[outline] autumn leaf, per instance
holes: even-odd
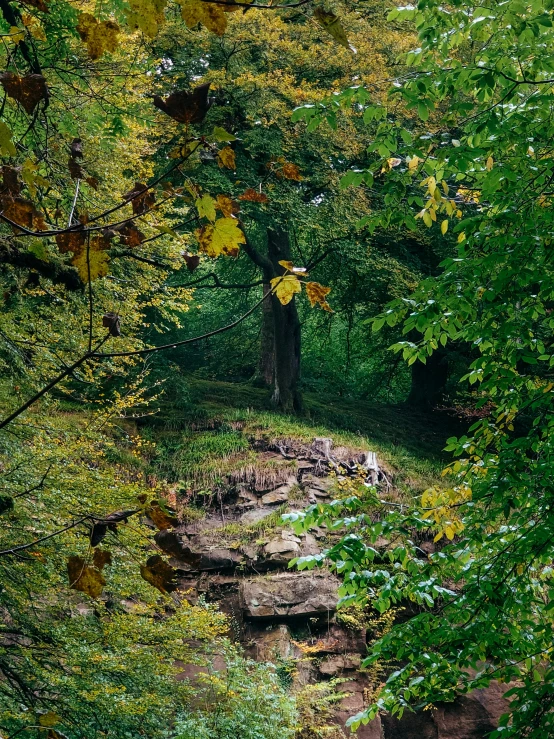
[[[301,290],[301,283],[297,276],[291,274],[273,278],[270,282],[274,293],[279,300],[283,305],[287,305],[293,298],[295,293],[299,293]]]
[[[191,28],[200,23],[213,33],[219,36],[223,35],[227,27],[227,20],[223,6],[201,0],[177,0],[181,8],[181,15],[187,26]]]
[[[183,91],[184,90],[172,92],[164,101],[160,96],[154,96],[153,101],[154,105],[168,115],[179,122],[187,124],[202,122],[210,106],[210,102],[208,98],[210,83],[206,83],[197,87],[191,92]]]
[[[20,194],[21,190],[21,184],[19,178],[19,169],[5,164],[2,168],[2,195],[9,193],[10,196],[16,196]]]
[[[21,104],[25,111],[30,115],[41,100],[49,100],[49,93],[44,76],[40,74],[29,74],[22,77],[12,72],[4,72],[0,74],[0,83],[8,96],[14,99]]]
[[[88,248],[83,248],[73,256],[71,262],[76,267],[80,277],[84,283],[94,280],[107,274],[108,270],[109,257],[105,250],[107,245],[106,240],[101,237],[91,238]]]
[[[324,29],[328,33],[342,46],[350,50],[355,52],[355,49],[352,47],[347,38],[346,33],[338,17],[334,13],[324,10],[321,6],[314,9],[314,16],[316,20]]]
[[[2,197],[0,198],[3,215],[11,221],[24,227],[29,230],[33,230],[38,231],[47,229],[42,215],[35,207],[31,201],[20,197]],[[19,233],[19,230],[13,225],[14,233]]]
[[[292,180],[301,181],[302,177],[298,168],[294,163],[285,162],[282,166],[280,170],[277,171],[277,174],[288,179]]]
[[[103,315],[102,322],[103,327],[108,328],[109,332],[111,336],[117,337],[121,335],[120,322],[120,316],[116,313],[112,312],[108,312]]]
[[[291,272],[293,271],[294,267],[294,265],[292,261],[284,260],[280,260],[279,263],[283,268]]]
[[[183,255],[188,271],[193,273],[200,263],[200,259],[199,255],[191,255],[186,253]]]
[[[82,231],[73,231],[57,234],[55,238],[59,251],[64,253],[71,251],[75,254],[80,253],[86,242],[86,234]]]
[[[220,167],[223,166],[227,168],[232,170],[236,169],[235,153],[231,147],[227,146],[218,152],[218,160]]]
[[[120,226],[115,229],[119,234],[120,242],[121,243],[131,248],[141,244],[145,237],[144,235],[133,222],[129,222]]]
[[[209,256],[215,258],[222,254],[230,256],[237,256],[239,251],[240,245],[246,243],[245,236],[239,227],[236,219],[230,218],[217,219],[214,224],[208,224],[196,230],[195,234],[199,242],[200,250]]]
[[[202,555],[194,552],[188,547],[184,546],[181,537],[177,532],[165,530],[161,530],[155,535],[154,539],[156,543],[163,552],[177,558],[182,562],[185,562],[193,567],[197,567],[200,563]]]
[[[176,578],[177,572],[174,568],[167,564],[163,558],[159,555],[153,555],[147,560],[145,565],[141,565],[140,569],[140,573],[143,578],[162,593],[167,593],[175,591],[178,587],[178,583]]]
[[[12,138],[12,133],[8,126],[4,122],[0,121],[0,155],[4,156],[8,156],[15,157],[17,152],[14,144]]]
[[[67,569],[70,587],[77,590],[85,593],[94,598],[98,598],[101,594],[106,581],[101,572],[95,567],[86,564],[85,560],[78,556],[74,555],[68,558]]]
[[[112,563],[112,558],[111,553],[107,550],[95,549],[93,555],[93,565],[99,570],[103,570],[104,566]]]
[[[22,19],[23,23],[29,32],[35,39],[43,41],[47,41],[47,38],[44,29],[39,20],[35,17],[29,14],[23,14]]]
[[[162,530],[175,527],[179,523],[177,518],[169,510],[166,506],[155,500],[154,499],[144,511],[145,515],[149,517],[159,530]]]
[[[72,179],[83,179],[85,175],[83,170],[79,163],[71,155],[68,160],[68,167],[70,175]]]
[[[129,0],[130,9],[127,13],[127,20],[130,27],[139,29],[147,36],[152,39],[156,36],[165,19],[164,12],[167,0]]]
[[[51,727],[56,725],[61,721],[61,717],[51,711],[47,711],[39,715],[38,722],[40,726],[45,727]]]
[[[252,188],[249,188],[237,198],[240,200],[253,202],[266,203],[270,201],[266,194],[260,191],[256,190]]]
[[[77,31],[82,41],[86,43],[89,55],[93,61],[100,58],[106,51],[113,52],[117,49],[118,41],[119,26],[113,21],[105,21],[99,22],[94,16],[89,13],[82,13],[79,17]]]
[[[216,199],[218,208],[222,213],[224,217],[231,217],[235,213],[237,213],[240,209],[237,203],[227,196],[219,194]]]
[[[216,218],[215,202],[213,198],[206,194],[200,198],[195,201],[195,205],[197,209],[198,213],[200,217],[204,217],[213,222]]]
[[[134,188],[123,196],[124,199],[131,202],[134,215],[141,215],[152,209],[155,203],[155,195],[151,190],[147,189],[147,185],[139,182],[135,182]]]
[[[306,293],[312,307],[318,304],[327,312],[333,312],[325,297],[331,292],[331,287],[326,287],[316,282],[306,282],[305,285]]]
[[[30,6],[35,8],[43,12],[48,13],[49,11],[48,4],[43,0],[23,0],[22,4],[26,6]]]

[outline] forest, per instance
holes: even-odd
[[[553,0],[422,1],[400,7],[390,0],[0,0],[0,739],[550,739],[554,732],[554,266],[554,6]]]

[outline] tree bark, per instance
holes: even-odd
[[[271,298],[264,300],[262,309],[261,346],[259,369],[259,382],[264,386],[268,388],[273,388],[275,373],[275,341],[273,311]],[[271,288],[269,282],[264,282],[263,287],[263,293],[264,297],[270,292]]]

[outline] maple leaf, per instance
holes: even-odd
[[[328,33],[342,46],[350,50],[356,52],[349,42],[345,31],[339,19],[335,14],[320,7],[314,9],[314,17],[321,27]]]
[[[79,163],[71,156],[70,156],[68,160],[68,167],[70,175],[72,179],[83,179],[85,175],[83,170]]]
[[[111,336],[117,337],[121,335],[120,324],[120,316],[116,313],[110,312],[103,315],[102,322],[103,327],[108,328]]]
[[[230,256],[237,256],[239,251],[240,245],[246,243],[244,234],[239,227],[236,219],[230,218],[217,219],[214,224],[207,224],[194,232],[199,242],[200,250],[209,256],[215,258],[222,254]]]
[[[111,553],[107,550],[95,549],[93,555],[93,565],[99,570],[103,570],[104,566],[112,563],[112,557]]]
[[[48,4],[43,0],[23,0],[22,4],[26,6],[30,6],[35,8],[43,12],[48,13],[49,11]]]
[[[2,195],[8,192],[10,196],[16,196],[20,194],[21,188],[21,184],[19,180],[19,169],[5,164],[2,168],[2,176],[3,180]]]
[[[269,199],[266,194],[260,191],[256,190],[252,188],[248,188],[243,194],[238,197],[239,200],[254,202],[265,203],[269,202]]]
[[[282,166],[280,170],[277,171],[277,174],[288,179],[297,181],[301,181],[302,179],[298,166],[294,164],[289,162],[285,162]]]
[[[83,13],[79,15],[77,30],[82,41],[86,43],[88,52],[92,60],[99,59],[106,51],[113,52],[117,49],[118,41],[119,26],[114,22],[109,20],[100,22],[90,13]]]
[[[291,274],[273,278],[270,282],[274,293],[279,300],[284,305],[290,303],[293,298],[295,293],[301,292],[301,283],[297,276]]]
[[[98,278],[106,275],[108,271],[108,267],[109,257],[105,250],[108,244],[103,237],[96,237],[91,239],[88,248],[83,248],[74,255],[71,261],[76,268],[83,283],[87,283]]]
[[[144,511],[145,515],[149,517],[159,530],[163,530],[174,527],[178,525],[178,520],[167,507],[166,505],[154,499]]]
[[[164,12],[167,0],[129,0],[130,10],[126,11],[128,23],[131,28],[138,28],[147,36],[152,39],[156,36],[165,19]]]
[[[235,213],[237,213],[240,209],[237,203],[227,196],[219,194],[216,199],[218,209],[221,211],[224,217],[231,217]]]
[[[38,231],[47,229],[43,218],[42,214],[37,210],[32,201],[19,197],[2,196],[0,199],[3,215],[10,220],[30,230],[34,230]],[[20,233],[16,227],[11,226],[15,233]]]
[[[8,126],[4,122],[0,121],[0,155],[5,156],[16,156],[17,151],[12,139],[12,133]]]
[[[40,74],[29,74],[22,77],[12,72],[4,72],[0,74],[0,83],[8,96],[14,99],[21,104],[25,111],[30,115],[41,100],[49,100],[49,93],[44,76]]]
[[[140,215],[150,210],[155,205],[155,195],[149,190],[145,184],[139,182],[135,182],[134,188],[122,197],[127,201],[131,201],[134,215]]]
[[[38,722],[40,726],[49,728],[61,722],[61,717],[51,711],[48,711],[39,715]]]
[[[85,245],[86,239],[86,234],[82,231],[72,231],[64,233],[57,234],[55,238],[59,251],[63,253],[71,251],[75,254],[79,253]]]
[[[143,233],[139,230],[133,222],[131,222],[118,226],[115,230],[119,233],[120,243],[132,248],[141,244],[145,237]]]
[[[79,556],[73,555],[68,558],[67,565],[67,569],[70,587],[77,590],[85,593],[94,598],[98,598],[101,594],[106,581],[101,572],[95,567],[86,564],[85,560]]]
[[[215,202],[213,198],[206,194],[200,198],[195,201],[195,205],[197,209],[198,213],[200,217],[204,217],[213,222],[216,218]]]
[[[177,577],[177,571],[172,567],[159,555],[153,555],[147,560],[145,565],[141,565],[140,570],[140,574],[144,579],[163,593],[167,593],[175,591],[178,586]]]
[[[181,15],[187,26],[191,28],[200,23],[205,26],[208,30],[219,36],[223,35],[227,27],[227,20],[223,6],[201,0],[176,0],[181,6]]]
[[[211,104],[208,98],[210,83],[206,83],[195,88],[191,93],[183,90],[173,92],[164,100],[159,96],[154,96],[153,101],[154,105],[168,115],[179,122],[187,124],[192,123],[198,123],[202,122]]]
[[[236,169],[235,153],[231,147],[227,146],[218,152],[218,160],[220,167],[223,166],[227,168],[232,170]]]
[[[327,312],[333,312],[326,299],[326,297],[332,288],[323,286],[319,283],[315,282],[306,282],[305,285],[306,293],[312,307],[318,304]]]

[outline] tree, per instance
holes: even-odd
[[[366,515],[357,499],[343,502],[344,524],[357,533],[326,552],[327,560],[345,576],[344,599],[370,601],[380,612],[409,599],[417,605],[417,615],[398,625],[376,645],[369,660],[384,657],[398,663],[374,705],[351,720],[354,727],[385,708],[399,715],[413,706],[423,707],[485,685],[493,679],[515,683],[507,693],[512,706],[492,736],[547,738],[553,731],[552,609],[551,464],[552,324],[553,273],[549,254],[552,226],[552,71],[554,60],[552,9],[548,3],[491,5],[455,4],[448,7],[426,0],[417,6],[393,10],[389,21],[413,24],[419,32],[419,48],[408,55],[411,72],[398,81],[392,97],[418,112],[420,122],[409,129],[400,125],[387,106],[373,105],[368,92],[350,91],[341,99],[348,106],[353,98],[366,107],[365,119],[373,126],[375,159],[371,169],[360,177],[371,188],[373,175],[390,157],[399,162],[388,173],[384,206],[365,220],[369,229],[399,225],[413,229],[420,225],[457,235],[457,254],[443,262],[441,275],[423,281],[412,295],[396,301],[374,323],[374,327],[398,323],[410,339],[393,346],[411,363],[424,361],[452,341],[466,342],[477,353],[463,382],[469,381],[483,415],[462,438],[449,440],[447,448],[459,458],[444,470],[449,484],[425,492],[420,503],[406,515],[378,495],[372,503],[382,511],[379,521]],[[441,549],[427,559],[420,558],[413,533],[431,528]],[[336,520],[336,507],[308,510],[299,526]],[[381,555],[370,544],[393,532],[404,533],[396,548]],[[325,105],[304,112],[312,121],[328,110]]]

